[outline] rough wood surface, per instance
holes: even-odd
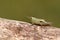
[[[52,27],[54,26],[43,26],[33,25],[30,23],[25,22],[21,21],[12,20],[8,19],[0,18],[0,40],[60,40],[60,28]]]

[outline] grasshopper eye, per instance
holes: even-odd
[[[44,21],[39,21],[42,22]]]

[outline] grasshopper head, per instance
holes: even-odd
[[[41,22],[46,23],[48,23],[43,19],[39,19],[39,22],[43,23]]]

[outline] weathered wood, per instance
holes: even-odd
[[[54,26],[43,26],[33,25],[30,23],[25,22],[21,21],[12,20],[8,19],[0,18],[0,40],[60,40],[60,28],[52,27]]]

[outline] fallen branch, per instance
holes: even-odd
[[[33,25],[30,23],[25,22],[21,21],[12,20],[8,19],[0,18],[0,40],[60,40],[60,28],[52,27],[54,26],[43,26]]]

